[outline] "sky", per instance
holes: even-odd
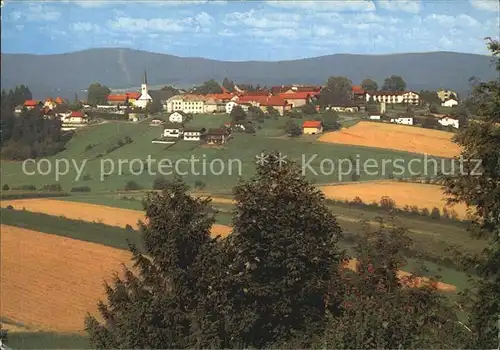
[[[1,48],[3,53],[57,54],[99,47],[116,47],[137,49],[186,57],[202,57],[229,61],[297,59],[339,53],[368,54],[383,54],[413,52],[446,51],[487,54],[484,37],[499,37],[499,0],[383,0],[301,1],[285,0],[273,1],[217,0],[149,1],[120,1],[70,0],[48,1],[3,0],[2,15]]]

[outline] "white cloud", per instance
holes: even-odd
[[[235,12],[226,14],[222,23],[228,26],[244,26],[254,28],[259,28],[264,29],[269,28],[289,28],[298,25],[302,17],[298,14],[268,13],[266,13],[257,11],[253,9],[247,12]]]
[[[470,4],[475,8],[481,10],[489,11],[498,13],[500,10],[500,4],[498,0],[470,0]]]
[[[291,9],[300,9],[318,12],[327,11],[341,12],[348,11],[375,11],[375,6],[372,0],[327,0],[323,1],[307,0],[296,1],[294,0],[271,0],[266,2],[269,6]]]
[[[227,37],[235,37],[239,35],[238,33],[233,32],[226,28],[218,32],[217,33],[218,36]]]
[[[377,0],[377,4],[380,8],[391,11],[399,11],[413,13],[420,13],[420,0]]]
[[[100,26],[96,24],[88,22],[75,22],[70,25],[70,29],[73,31],[80,32],[88,32],[93,31],[97,32],[100,31]]]
[[[439,14],[433,14],[424,18],[424,22],[431,24],[434,23],[442,26],[449,27],[465,27],[470,28],[475,27],[479,27],[481,23],[474,18],[470,16],[465,14],[461,14],[456,16],[443,15]]]
[[[50,7],[46,6],[41,3],[30,3],[22,12],[18,11],[12,11],[8,17],[8,20],[13,21],[38,22],[43,21],[55,21],[59,19],[61,15],[59,12]]]

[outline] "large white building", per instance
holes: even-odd
[[[375,100],[376,102],[383,103],[399,104],[403,103],[408,104],[413,104],[415,105],[419,103],[419,95],[413,91],[393,92],[386,92],[381,91],[377,92],[366,92],[365,97],[367,102],[371,100]]]
[[[458,105],[458,101],[454,99],[449,99],[447,100],[441,104],[442,106],[447,107],[452,107]]]
[[[443,126],[451,126],[457,129],[459,128],[459,120],[451,117],[449,116],[444,116],[438,120],[438,123],[442,125]]]

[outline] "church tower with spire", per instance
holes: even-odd
[[[137,101],[136,101],[135,105],[142,108],[147,108],[145,107],[149,104],[148,103],[152,102],[152,99],[148,92],[147,79],[147,74],[145,69],[144,74],[144,80],[142,84],[141,85],[141,95]]]

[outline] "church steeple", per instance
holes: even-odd
[[[144,71],[144,84],[148,85],[147,84],[147,74],[145,69]]]

